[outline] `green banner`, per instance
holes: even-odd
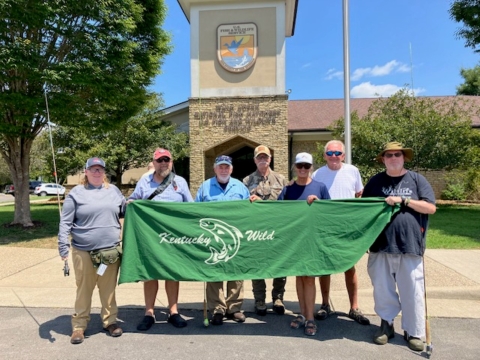
[[[311,206],[305,201],[260,201],[251,203],[247,200],[199,203],[181,203],[138,200],[128,204],[124,223],[123,242],[123,255],[119,283],[135,282],[144,280],[217,281],[259,279],[305,275],[314,276],[344,272],[356,264],[390,220],[393,213],[399,209],[387,205],[382,197],[367,199],[329,200],[315,201]]]

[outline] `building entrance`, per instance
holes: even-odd
[[[241,181],[247,176],[256,170],[256,166],[253,159],[253,148],[246,146],[230,154],[229,156],[232,157],[233,163],[233,168],[232,177],[237,179]]]
[[[232,177],[242,181],[244,177],[248,176],[256,170],[256,166],[253,159],[254,155],[254,149],[248,146],[244,146],[244,147],[230,154],[229,156],[232,157],[233,163],[233,168]],[[274,169],[273,158],[272,159],[270,165],[271,168]]]

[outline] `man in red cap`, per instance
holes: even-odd
[[[146,199],[155,201],[178,202],[194,202],[186,180],[172,172],[173,164],[173,159],[170,151],[162,148],[157,148],[153,155],[154,172],[140,179],[137,184],[134,191],[126,203],[139,199]],[[138,331],[147,331],[155,322],[154,307],[156,298],[158,291],[158,280],[144,281],[144,293],[146,308],[144,317],[137,327]],[[170,313],[168,320],[172,325],[179,328],[187,326],[187,322],[179,314],[177,305],[179,292],[179,281],[165,280],[165,289],[167,296]]]

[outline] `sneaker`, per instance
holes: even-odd
[[[283,299],[278,298],[273,300],[273,308],[274,312],[280,315],[283,315],[285,312],[285,306],[282,300]]]
[[[320,320],[324,320],[329,316],[332,311],[331,310],[330,305],[326,305],[322,304],[319,310],[315,315],[315,319]]]
[[[360,309],[356,308],[358,309],[351,309],[348,315],[349,318],[354,320],[360,324],[365,325],[370,325],[370,323],[369,319],[364,316]]]
[[[227,318],[239,323],[243,323],[244,322],[246,318],[244,314],[242,312],[238,311],[237,312],[231,313],[227,313],[226,316]]]
[[[388,341],[390,339],[394,337],[395,333],[393,324],[389,326],[388,322],[382,319],[380,328],[375,334],[373,340],[374,343],[381,345],[385,345]]]
[[[224,315],[221,313],[215,313],[212,318],[211,320],[211,324],[214,325],[223,325],[223,319]]]
[[[255,302],[255,311],[257,315],[264,316],[267,314],[267,308],[264,300],[259,300]]]
[[[423,341],[419,338],[417,337],[409,336],[407,332],[405,330],[404,332],[404,339],[408,342],[408,346],[411,350],[415,351],[419,351],[419,352],[424,350],[424,345]]]

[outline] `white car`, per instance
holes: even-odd
[[[33,193],[39,196],[56,195],[57,195],[57,193],[60,195],[64,195],[66,190],[64,186],[58,185],[54,183],[42,183],[42,184],[36,187]]]

